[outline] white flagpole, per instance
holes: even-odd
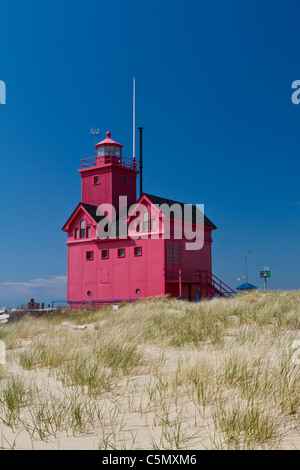
[[[135,147],[136,143],[135,135],[136,131],[135,129],[136,125],[135,106],[135,97],[136,99],[135,92],[135,78],[134,76],[133,83],[133,160],[135,160],[136,156],[136,151]]]

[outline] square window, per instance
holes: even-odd
[[[102,250],[102,259],[108,259],[109,257],[109,250]]]
[[[99,181],[99,176],[94,176],[94,184],[99,184],[100,180]]]
[[[94,258],[94,253],[93,251],[90,251],[86,252],[86,259],[89,260],[93,260]]]
[[[118,249],[118,257],[120,258],[124,258],[125,256],[125,249]]]
[[[142,256],[142,248],[140,247],[136,247],[135,246],[134,251],[135,256]]]

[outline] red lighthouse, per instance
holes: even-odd
[[[233,291],[211,273],[211,254],[212,232],[217,227],[194,206],[187,206],[183,203],[144,193],[136,200],[136,181],[139,170],[139,163],[134,159],[128,159],[123,156],[123,146],[111,138],[111,133],[107,132],[107,138],[95,146],[95,157],[81,161],[81,201],[62,229],[68,233],[68,273],[67,302],[78,305],[91,303],[95,305],[122,300],[132,300],[168,294],[185,299],[193,300],[210,297],[231,295]],[[201,236],[201,242],[198,248],[191,246],[189,233],[197,233],[197,229]]]

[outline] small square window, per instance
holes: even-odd
[[[91,236],[91,228],[89,225],[87,228],[87,237],[90,238]]]
[[[125,249],[118,249],[118,257],[120,258],[124,258],[125,256]]]
[[[121,179],[122,184],[125,185],[127,184],[127,177],[126,176],[122,176]]]
[[[94,176],[94,184],[99,184],[100,180],[99,181],[99,176]]]
[[[135,247],[134,250],[134,255],[137,256],[142,256],[142,248],[140,247]]]
[[[89,260],[93,260],[94,258],[94,253],[93,251],[90,251],[86,252],[86,259]]]
[[[108,259],[109,257],[109,250],[102,250],[102,259]]]

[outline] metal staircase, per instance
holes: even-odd
[[[226,284],[208,270],[204,270],[184,268],[165,268],[165,281],[169,283],[178,283],[180,287],[178,292],[181,292],[181,284],[196,284],[199,286],[200,290],[206,293],[205,297],[231,297],[237,293]],[[204,297],[202,294],[201,297]]]
[[[214,275],[209,271],[200,271],[200,280],[199,285],[203,288],[213,296],[224,297],[230,297],[234,295],[235,295],[235,291],[232,289],[217,277]]]

